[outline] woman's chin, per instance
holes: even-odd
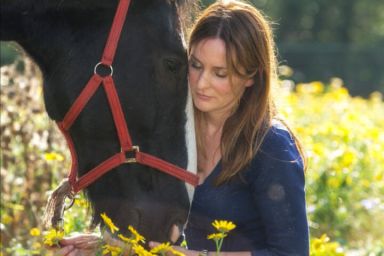
[[[213,108],[209,105],[205,103],[197,103],[196,101],[195,106],[199,111],[204,112],[210,112]]]

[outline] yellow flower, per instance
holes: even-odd
[[[53,152],[49,153],[44,154],[44,158],[48,161],[52,161],[56,160],[59,161],[63,161],[64,159],[64,157],[60,154]]]
[[[223,232],[225,233],[230,231],[234,229],[236,226],[233,222],[229,221],[221,220],[215,220],[212,224],[219,232]]]
[[[162,253],[164,254],[173,249],[172,248],[172,247],[168,241],[167,243],[163,243],[157,246],[150,250],[152,251],[149,252],[156,254],[162,254]]]
[[[39,236],[40,234],[40,230],[37,228],[32,228],[30,231],[30,235],[33,236]]]
[[[60,231],[52,228],[45,235],[43,241],[45,245],[50,246],[59,245],[59,241],[63,239],[64,235],[64,231]]]
[[[1,217],[1,222],[4,224],[11,224],[9,223],[13,222],[13,218],[9,215],[5,213],[5,215],[4,213]]]
[[[187,246],[187,242],[184,238],[180,245],[181,247],[185,248],[189,247]]]
[[[341,184],[341,180],[340,180],[336,177],[330,177],[327,181],[327,185],[332,188],[338,188]]]
[[[326,235],[328,234],[324,234],[319,238],[322,243],[326,243],[330,241],[330,238]]]
[[[137,255],[138,256],[152,256],[156,255],[152,253],[143,248],[141,245],[137,244],[133,245],[133,248],[132,248]]]
[[[120,247],[112,246],[107,244],[103,246],[103,250],[102,254],[105,255],[110,254],[110,256],[119,256],[121,254],[122,250]]]
[[[134,237],[133,239],[137,241],[135,242],[143,242],[143,243],[145,242],[145,238],[141,235],[130,225],[129,224],[128,229],[132,234]]]
[[[118,237],[123,241],[132,245],[135,244],[139,243],[138,242],[136,239],[132,238],[125,237],[124,235],[120,234],[118,234]]]
[[[171,251],[173,255],[178,256],[185,256],[185,254],[178,251],[172,248]]]
[[[37,250],[41,249],[41,244],[38,242],[34,242],[32,245],[32,249]]]
[[[379,172],[381,173],[377,173],[374,177],[374,180],[379,182],[379,181],[383,180],[384,174],[383,172]]]
[[[112,233],[116,232],[114,231],[119,231],[119,228],[115,226],[115,225],[109,217],[104,213],[102,213],[101,216],[105,224],[108,226]]]
[[[318,81],[315,81],[310,83],[311,88],[311,92],[314,93],[320,94],[321,93],[324,91],[324,84],[322,82]]]
[[[208,234],[207,239],[212,240],[218,240],[226,237],[228,235],[225,233],[214,233],[209,235]]]
[[[74,202],[75,204],[81,207],[82,207],[86,208],[90,206],[88,201],[82,198],[76,198],[76,200]]]
[[[364,180],[361,180],[361,185],[366,188],[370,187],[371,185],[370,181],[366,179],[362,179]]]
[[[161,255],[165,255],[169,252],[173,253],[172,254],[172,255],[179,256],[184,256],[186,255],[178,251],[173,248],[172,247],[168,241],[167,243],[163,243],[153,248],[150,252],[154,254]]]
[[[329,255],[340,256],[344,256],[345,254],[342,247],[336,242],[330,242],[330,241],[329,237],[325,234],[323,234],[320,238],[316,238],[312,239],[310,245],[311,249],[311,255]]]
[[[345,181],[347,185],[351,185],[353,181],[352,178],[353,177],[347,176],[345,179]]]

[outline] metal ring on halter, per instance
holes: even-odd
[[[121,152],[124,152],[126,158],[125,163],[137,163],[136,154],[136,152],[140,152],[140,150],[139,146],[132,146],[131,150],[125,151],[122,149],[121,148]],[[132,155],[129,155],[130,154]]]
[[[103,65],[109,68],[110,70],[110,74],[106,75],[107,76],[112,76],[113,74],[113,69],[112,65],[107,65],[101,62],[100,62],[96,64],[94,68],[94,74],[96,74],[101,75],[97,73],[97,68],[101,65]]]

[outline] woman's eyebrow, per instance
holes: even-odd
[[[214,66],[216,67],[212,67],[216,70],[222,70],[226,71],[228,69],[226,67]]]
[[[190,59],[192,59],[193,61],[202,62],[192,54],[190,55]]]
[[[190,58],[192,61],[195,61],[199,63],[202,64],[202,63],[197,57],[192,54],[191,53]],[[213,68],[216,70],[227,70],[227,67],[225,66],[214,66]]]

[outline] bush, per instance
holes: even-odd
[[[368,248],[376,244],[383,243],[382,228],[384,224],[384,168],[384,135],[383,131],[384,123],[384,107],[382,95],[376,92],[368,99],[356,97],[351,97],[340,79],[334,78],[328,86],[318,82],[296,85],[295,90],[291,90],[292,81],[282,81],[282,91],[285,87],[285,93],[279,105],[283,115],[299,137],[307,154],[308,160],[308,169],[306,174],[307,202],[312,237],[319,237],[325,233],[341,244],[348,247]]]

